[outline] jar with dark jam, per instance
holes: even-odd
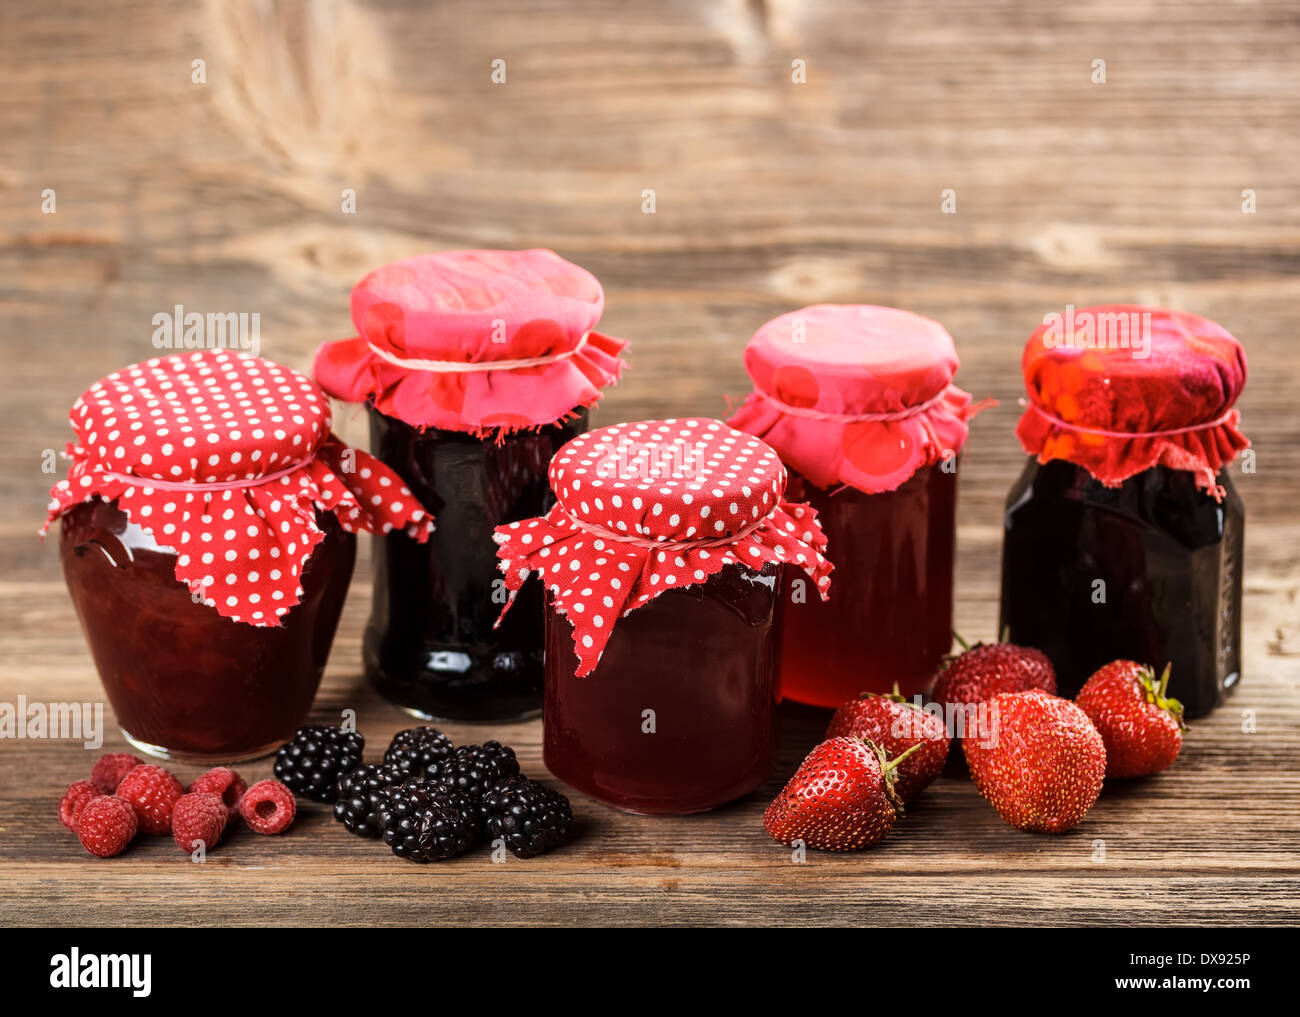
[[[756,388],[730,422],[772,445],[791,469],[790,498],[806,501],[816,510],[836,564],[834,590],[827,602],[803,595],[798,572],[790,572],[777,608],[781,639],[780,694],[800,702],[833,709],[864,691],[887,693],[896,685],[905,696],[926,692],[951,644],[957,465],[968,434],[967,420],[983,407],[951,383],[959,362],[952,339],[939,323],[902,310],[874,306],[820,305],[785,314],[761,327],[745,349],[745,364]]]
[[[1012,642],[1039,648],[1052,660],[1061,695],[1074,695],[1096,669],[1115,659],[1131,659],[1160,669],[1171,664],[1170,693],[1181,701],[1189,718],[1212,712],[1240,679],[1244,509],[1226,468],[1238,451],[1247,447],[1234,405],[1247,377],[1242,346],[1220,326],[1198,315],[1152,308],[1117,306],[1070,310],[1065,321],[1054,315],[1032,335],[1022,358],[1029,401],[1016,433],[1032,458],[1007,498],[1002,570],[1001,625]]]
[[[321,515],[320,524],[325,536],[302,571],[303,598],[280,627],[255,627],[225,619],[175,579],[176,557],[112,504],[98,499],[70,508],[61,519],[60,552],[65,580],[109,701],[126,740],[151,755],[197,762],[231,762],[263,756],[290,738],[309,713],[324,670],[352,572],[356,537],[342,530],[332,515]]]
[[[776,742],[776,569],[759,572],[731,564],[700,585],[668,590],[618,622],[596,670],[582,678],[574,677],[579,665],[573,646],[573,625],[556,610],[546,614],[548,679],[544,715],[544,759],[550,773],[585,794],[625,811],[646,814],[701,812],[741,797],[756,789],[774,770]]]
[[[525,603],[494,629],[505,597],[492,535],[496,526],[545,513],[553,502],[545,471],[556,450],[586,429],[588,409],[620,374],[623,342],[592,330],[603,309],[603,292],[593,276],[549,251],[455,251],[426,255],[382,267],[364,278],[352,293],[352,314],[358,337],[321,346],[315,365],[315,376],[330,395],[369,407],[372,452],[399,474],[439,521],[430,543],[418,548],[401,532],[375,538],[373,606],[362,649],[366,673],[378,690],[395,704],[421,717],[460,721],[506,721],[533,715],[542,707],[544,637],[541,587],[531,583],[519,594]]]
[[[365,671],[384,696],[423,717],[468,720],[521,718],[538,712],[543,685],[543,640],[542,591],[539,583],[528,583],[519,594],[519,604],[495,631],[493,627],[504,599],[492,533],[495,526],[544,513],[554,504],[545,470],[559,446],[586,429],[586,410],[564,423],[510,434],[498,443],[443,429],[420,430],[371,410],[371,448],[377,456],[395,469],[438,520],[437,530],[422,547],[400,532],[375,537],[373,604],[363,646]]]
[[[109,375],[84,392],[69,414],[78,438],[69,448],[72,467],[52,491],[50,521],[61,520],[60,555],[67,585],[111,706],[127,740],[149,754],[201,763],[228,762],[265,755],[290,737],[307,716],[321,679],[352,573],[357,529],[402,531],[416,547],[432,525],[427,514],[397,475],[366,454],[345,448],[331,433],[328,400],[313,382],[297,372],[246,354],[203,351],[159,358]]]
[[[775,626],[778,575],[783,565],[801,570],[817,597],[831,585],[823,538],[812,508],[784,500],[786,473],[773,449],[717,421],[694,418],[615,425],[578,437],[558,451],[548,473],[559,503],[545,516],[500,527],[497,532],[503,576],[512,595],[540,579],[546,590],[546,692],[543,719],[545,765],[555,776],[599,801],[628,812],[678,815],[711,809],[751,792],[771,774],[774,763],[779,636]],[[523,606],[512,601],[505,618]]]

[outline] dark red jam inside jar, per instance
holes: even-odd
[[[865,691],[887,693],[896,684],[908,698],[927,690],[951,644],[953,573],[957,479],[955,462],[922,467],[895,490],[871,494],[844,485],[829,492],[793,475],[787,492],[793,500],[807,501],[816,510],[837,565],[832,595],[826,603],[809,593],[806,581],[796,602],[798,573],[787,573],[778,611],[781,632],[781,696],[816,706],[836,707]]]
[[[558,502],[545,516],[512,523],[496,530],[502,576],[513,595],[540,580],[546,588],[544,759],[550,771],[573,787],[612,807],[645,814],[686,814],[711,809],[750,792],[771,774],[774,758],[779,640],[775,627],[778,576],[785,567],[802,569],[815,597],[826,595],[832,567],[823,554],[826,543],[810,506],[785,500],[787,472],[774,451],[758,439],[712,419],[689,418],[613,425],[579,436],[560,449],[549,466],[549,480]]]
[[[790,498],[809,502],[820,519],[836,569],[829,602],[809,595],[798,574],[787,570],[777,615],[781,634],[780,696],[819,707],[835,708],[865,691],[888,694],[896,685],[908,697],[928,690],[951,643],[957,466],[969,432],[967,421],[982,408],[952,382],[959,364],[953,340],[940,323],[900,309],[863,305],[818,305],[785,314],[761,326],[745,349],[745,363],[755,389],[729,422],[760,437],[779,453],[791,471]]]
[[[1002,573],[1001,623],[1012,642],[1038,647],[1053,661],[1060,694],[1073,696],[1095,670],[1115,659],[1132,659],[1158,667],[1172,663],[1170,688],[1193,718],[1213,711],[1240,677],[1244,507],[1225,471],[1217,476],[1225,496],[1219,503],[1197,487],[1192,473],[1156,466],[1124,481],[1119,487],[1106,487],[1081,466],[1057,459],[1042,465],[1031,459],[1007,498]]]
[[[544,718],[544,762],[554,775],[576,789],[611,806],[634,813],[679,814],[709,810],[753,791],[772,773],[775,757],[777,648],[775,631],[776,569],[758,573],[733,564],[700,585],[670,590],[619,621],[594,672],[578,677],[571,622],[553,609],[546,612],[547,679]]]
[[[1031,459],[1006,501],[1000,620],[1013,642],[1038,647],[1053,661],[1059,693],[1072,696],[1098,667],[1117,659],[1134,660],[1159,672],[1171,664],[1169,694],[1181,701],[1190,718],[1211,712],[1240,680],[1244,510],[1226,467],[1250,443],[1240,431],[1236,402],[1247,376],[1243,346],[1217,323],[1188,312],[1120,305],[1078,309],[1048,316],[1026,343],[1021,363],[1028,396],[1016,433]]]
[[[96,499],[68,510],[61,520],[60,553],[65,580],[110,703],[126,739],[149,754],[199,763],[236,761],[264,755],[289,738],[307,716],[321,680],[354,565],[355,536],[342,530],[332,514],[319,514],[318,522],[325,534],[302,573],[303,597],[278,627],[259,627],[232,621],[191,596],[188,587],[175,579],[176,552],[160,545],[113,504]]]
[[[437,519],[437,529],[423,546],[398,531],[375,537],[373,607],[364,642],[365,671],[379,691],[396,704],[423,717],[464,721],[510,720],[533,715],[541,708],[544,670],[542,592],[540,582],[526,583],[516,606],[494,630],[505,596],[492,535],[496,526],[545,513],[554,502],[545,471],[553,455],[564,443],[586,429],[586,410],[560,424],[506,434],[499,443],[452,430],[416,428],[371,409],[371,451],[398,473]]]

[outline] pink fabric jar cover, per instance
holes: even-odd
[[[598,402],[602,388],[618,380],[624,363],[619,356],[627,342],[594,331],[605,304],[600,283],[588,272],[545,249],[524,251],[462,250],[428,254],[385,265],[363,278],[352,291],[351,310],[358,337],[322,344],[314,363],[314,376],[331,396],[350,402],[369,402],[381,413],[411,425],[462,431],[481,437],[552,424]]]
[[[938,322],[906,311],[880,306],[822,304],[787,313],[762,325],[747,345],[743,359],[755,388],[728,423],[763,439],[779,452],[784,462],[823,490],[846,484],[870,494],[894,490],[920,469],[958,453],[968,438],[968,420],[994,401],[972,404],[970,395],[951,383],[959,363],[952,338]]]

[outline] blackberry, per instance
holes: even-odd
[[[461,746],[455,749],[449,757],[428,766],[425,776],[439,783],[465,793],[475,800],[479,799],[486,790],[506,779],[519,774],[519,766],[513,749],[494,740],[478,745]]]
[[[298,729],[291,740],[278,750],[273,769],[274,775],[295,793],[319,802],[333,802],[337,796],[337,784],[339,777],[360,765],[365,742],[364,736],[357,732],[349,732],[337,727],[318,725],[306,725]]]
[[[376,817],[383,831],[383,838],[396,856],[417,862],[439,861],[464,853],[476,844],[481,836],[481,823],[474,800],[463,793],[425,778],[414,777],[397,786],[388,788],[380,797]]]
[[[486,837],[490,840],[501,838],[512,853],[521,858],[528,858],[544,853],[568,841],[572,835],[573,819],[569,801],[564,795],[524,776],[514,776],[489,789],[482,797],[479,807]]]
[[[423,726],[398,732],[393,738],[384,756],[384,763],[401,767],[413,775],[423,775],[429,765],[445,758],[453,752],[453,745],[450,739],[438,729],[430,726]]]
[[[333,810],[334,818],[345,826],[349,831],[364,837],[380,837],[383,832],[376,813],[384,792],[387,788],[400,784],[409,778],[410,774],[399,766],[364,764],[338,778],[337,797]]]

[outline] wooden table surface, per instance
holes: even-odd
[[[710,815],[679,819],[628,818],[575,795],[583,836],[570,848],[540,859],[493,864],[485,853],[420,868],[350,835],[311,804],[289,837],[236,836],[199,867],[161,838],[108,862],[90,859],[54,816],[61,788],[86,774],[96,754],[70,742],[0,740],[0,923],[17,924],[783,923],[942,924],[1295,923],[1300,917],[1300,399],[1300,273],[1300,69],[1295,6],[986,0],[901,5],[801,2],[288,2],[6,0],[0,19],[0,333],[7,376],[0,427],[0,703],[98,700],[101,693],[50,547],[34,539],[53,477],[42,463],[69,438],[65,409],[89,381],[151,354],[152,315],[172,309],[260,313],[263,354],[304,369],[318,341],[349,335],[348,289],[366,270],[395,257],[456,246],[551,247],[595,272],[607,288],[606,330],[634,341],[627,376],[596,413],[597,423],[661,414],[720,413],[747,388],[738,353],[753,328],[774,314],[817,300],[895,304],[941,319],[957,339],[965,388],[1003,401],[976,421],[962,480],[956,618],[964,634],[989,638],[995,624],[1001,501],[1024,459],[1014,437],[1020,346],[1045,312],[1103,301],[1156,302],[1210,315],[1245,341],[1252,375],[1241,405],[1259,470],[1233,476],[1248,508],[1244,681],[1228,705],[1193,727],[1176,768],[1153,780],[1110,786],[1082,826],[1055,838],[1008,828],[962,778],[937,781],[879,850],[796,863],[761,831],[760,812],[826,721],[815,710],[787,710],[780,773],[754,796]],[[368,606],[369,567],[363,554],[315,716],[325,720],[350,707],[378,750],[407,719],[367,691],[359,674],[359,641]],[[517,746],[527,772],[541,777],[538,721],[514,726],[448,728],[457,741],[497,737]],[[363,443],[360,416],[340,410],[339,432]],[[270,773],[265,760],[241,768],[250,779]]]

